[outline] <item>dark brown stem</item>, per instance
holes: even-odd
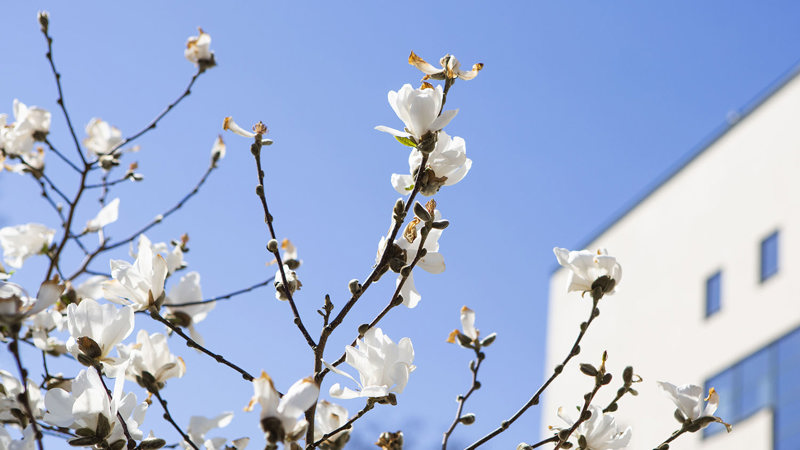
[[[668,438],[656,447],[654,450],[658,450],[664,448],[665,445],[673,441],[683,434],[689,430],[685,427],[680,428],[682,429],[677,430]]]
[[[30,403],[30,398],[27,385],[28,371],[23,366],[19,352],[18,343],[19,343],[18,334],[18,330],[15,328],[12,332],[13,341],[8,345],[9,349],[13,355],[20,375],[23,388],[22,402],[23,406],[33,428],[37,444],[38,450],[43,450],[42,437],[42,433],[37,422]],[[12,327],[17,327],[17,325],[13,325]]]
[[[564,359],[554,370],[552,374],[548,379],[519,410],[507,420],[502,422],[500,426],[471,445],[465,450],[472,450],[479,447],[506,430],[531,407],[539,403],[540,396],[545,390],[563,371],[569,361],[580,352],[580,343],[593,320],[599,315],[599,311],[597,307],[599,299],[594,299],[588,320],[580,325],[580,331],[569,353]]]
[[[475,391],[480,388],[480,384],[477,380],[478,371],[482,362],[485,358],[484,354],[477,349],[474,349],[477,358],[470,363],[470,368],[472,375],[472,383],[470,389],[463,395],[458,395],[458,405],[455,417],[452,423],[444,434],[442,444],[442,450],[446,450],[449,438],[460,421],[462,417],[463,408],[466,401],[472,394]]]
[[[277,240],[273,225],[273,219],[269,211],[264,191],[264,172],[262,168],[261,161],[262,134],[256,134],[254,143],[251,148],[256,164],[258,179],[258,185],[256,191],[264,211],[265,221],[267,225],[271,239]],[[303,323],[293,298],[292,294],[288,288],[289,284],[285,272],[279,249],[272,253],[276,258],[283,285],[283,289],[286,296],[294,317],[294,322],[306,340],[311,349],[315,349],[317,345],[312,338]]]
[[[204,300],[198,301],[180,303],[170,304],[164,304],[165,307],[175,308],[176,307],[183,307],[203,304],[210,303],[222,300],[226,300],[238,295],[249,292],[260,287],[265,286],[274,281],[274,277],[271,277],[266,280],[246,288],[242,289],[220,296]]]
[[[164,419],[168,421],[179,433],[186,442],[195,450],[199,450],[199,448],[191,439],[180,427],[174,420],[171,415],[169,411],[167,406],[167,402],[162,398],[160,393],[157,389],[153,393],[160,403],[164,411]]]
[[[222,355],[216,354],[207,349],[195,341],[190,337],[184,333],[182,329],[161,316],[158,312],[150,311],[150,316],[168,327],[175,333],[183,338],[189,347],[197,349],[209,356],[213,358],[219,363],[229,367],[241,374],[246,381],[251,381],[255,378],[249,373],[235,364],[225,359]]]
[[[42,30],[47,42],[47,51],[46,55],[56,82],[58,94],[57,102],[61,108],[65,118],[66,122],[77,152],[82,163],[87,167],[87,161],[84,155],[65,104],[61,81],[60,83],[61,74],[57,71],[52,54],[52,45],[53,39],[48,33],[47,27],[42,29]],[[82,175],[82,180],[85,180],[85,175],[88,170],[78,170]]]
[[[56,268],[60,258],[61,253],[72,236],[71,229],[78,203],[85,189],[87,176],[90,170],[90,164],[85,164],[84,169],[81,173],[79,188],[73,200],[69,204],[69,208],[66,221],[63,226],[63,235],[56,250],[51,257],[51,261],[46,274],[45,281],[50,279],[54,268]]]
[[[558,437],[559,439],[556,446],[553,449],[556,450],[560,449],[568,440],[571,435],[580,425],[591,417],[591,413],[588,410],[591,403],[596,394],[602,386],[600,379],[599,376],[592,391],[584,397],[584,403],[580,411],[578,420],[569,428],[565,434],[559,433]]]
[[[149,131],[156,128],[159,121],[165,116],[185,98],[191,94],[191,89],[198,78],[203,72],[199,71],[194,74],[184,91],[176,100],[171,103],[154,119],[144,128],[138,132],[126,138],[113,149],[111,150],[113,151],[122,147],[137,139]]]

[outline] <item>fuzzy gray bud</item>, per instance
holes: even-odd
[[[272,253],[276,253],[278,250],[278,243],[276,239],[270,239],[267,244],[267,250]]]

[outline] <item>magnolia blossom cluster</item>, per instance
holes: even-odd
[[[50,130],[51,120],[51,113],[43,108],[33,106],[29,107],[15,98],[13,102],[13,113],[14,121],[9,123],[8,114],[0,114],[0,166],[6,158],[12,159],[16,158],[20,160],[20,164],[13,165],[5,164],[4,166],[7,170],[19,173],[30,172],[37,174],[44,168],[44,150],[40,147],[34,149],[35,142],[41,142],[45,141]]]

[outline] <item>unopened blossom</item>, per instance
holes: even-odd
[[[438,80],[459,78],[463,80],[470,80],[476,77],[478,73],[484,66],[481,62],[473,65],[471,70],[463,72],[460,68],[460,62],[452,55],[447,54],[440,59],[441,68],[437,68],[428,63],[412,51],[409,57],[409,63],[417,68],[427,75],[422,80],[431,79],[436,79]]]
[[[117,221],[119,212],[119,206],[120,200],[119,198],[115,198],[101,209],[95,217],[87,222],[85,229],[88,232],[97,232],[101,231],[103,227]]]
[[[226,153],[226,146],[223,140],[221,135],[218,135],[212,147],[211,154],[212,165],[216,167],[216,163],[224,158]]]
[[[462,341],[466,343],[471,343],[477,341],[479,336],[479,330],[476,329],[474,325],[475,319],[475,312],[466,306],[463,306],[460,312],[460,318],[462,325],[462,331],[456,329],[451,332],[447,339],[447,343],[458,343],[463,346]]]
[[[459,137],[452,138],[443,131],[440,131],[434,149],[429,155],[426,165],[426,170],[421,181],[420,193],[426,196],[430,196],[438,192],[441,187],[453,185],[461,181],[471,168],[472,160],[466,157],[465,141]],[[418,149],[414,148],[409,155],[410,174],[392,174],[391,182],[396,191],[403,195],[409,194],[413,189],[416,181],[415,174],[418,170],[422,161],[423,155]]]
[[[70,392],[60,388],[55,388],[48,391],[45,397],[45,403],[47,410],[43,421],[58,427],[65,427],[73,430],[86,429],[94,431],[96,437],[103,440],[93,448],[108,448],[102,445],[112,445],[121,440],[127,440],[119,421],[118,413],[125,421],[128,431],[133,439],[140,440],[144,435],[138,426],[143,422],[148,403],[137,404],[136,396],[132,393],[125,395],[123,391],[124,377],[118,377],[113,388],[112,398],[110,399],[96,371],[90,368],[81,371],[72,381]],[[109,427],[98,427],[101,416]],[[73,438],[72,445],[81,445],[75,441]]]
[[[247,131],[239,125],[233,120],[232,116],[224,117],[223,126],[223,130],[230,131],[238,135],[249,138],[253,138],[258,134],[262,135],[261,141],[262,145],[269,145],[273,144],[273,140],[262,137],[268,132],[267,127],[261,122],[256,123],[253,127],[253,131]]]
[[[613,294],[616,286],[621,281],[622,273],[621,265],[617,262],[616,258],[608,255],[606,249],[599,249],[594,252],[588,250],[574,251],[555,247],[554,252],[560,265],[571,270],[568,277],[568,292],[577,291],[585,293],[590,292],[597,300],[605,294]]]
[[[130,362],[127,368],[126,376],[150,391],[162,389],[169,378],[182,378],[186,369],[183,360],[170,352],[165,335],[160,333],[149,334],[146,330],[139,330],[135,344],[117,346],[121,358]]]
[[[349,419],[349,413],[345,407],[323,400],[316,405],[315,416],[314,441],[319,441],[322,437],[345,425]],[[337,450],[343,448],[349,437],[350,430],[341,430],[327,439],[322,447],[331,450]]]
[[[329,369],[354,381],[358,386],[358,390],[352,390],[337,383],[330,387],[330,395],[337,398],[348,399],[359,397],[384,397],[392,393],[402,393],[408,381],[409,375],[416,368],[413,364],[414,352],[411,340],[407,337],[402,339],[396,344],[378,328],[370,328],[357,343],[357,347],[349,346],[345,347],[346,357],[345,361],[359,372],[360,382],[355,380],[351,375],[326,363]]]
[[[164,284],[168,271],[167,263],[161,255],[154,253],[151,243],[145,236],[140,235],[137,257],[133,264],[122,260],[110,260],[112,279],[104,285],[104,292],[107,299],[113,302],[125,305],[130,304],[137,311],[145,310],[149,308],[154,308],[158,309],[163,301]]]
[[[132,332],[134,325],[134,310],[129,305],[119,309],[112,304],[98,304],[94,299],[86,298],[77,305],[73,303],[67,307],[67,326],[70,336],[67,342],[67,350],[78,359],[82,355],[96,361],[100,361],[106,364],[116,363],[116,361],[108,356],[111,350]]]
[[[25,407],[20,401],[20,396],[24,391],[22,383],[9,372],[5,370],[0,370],[0,403],[0,422],[5,423],[18,423],[18,418],[10,412],[15,409],[21,411],[25,411]],[[38,386],[32,380],[28,379],[26,383],[28,392],[28,401],[34,416],[38,419],[42,418],[45,408],[44,399]]]
[[[405,125],[405,131],[401,131],[385,126],[376,126],[376,130],[386,132],[398,137],[412,138],[416,143],[420,143],[423,136],[430,132],[435,132],[440,130],[449,123],[459,110],[450,110],[441,112],[443,93],[441,86],[434,87],[427,85],[415,90],[410,84],[405,84],[398,92],[390,91],[388,95],[389,102],[393,110]]]
[[[3,258],[5,263],[14,268],[20,269],[24,262],[28,257],[46,252],[53,240],[56,231],[43,225],[34,223],[0,228],[0,246],[3,250]]]
[[[10,282],[0,281],[0,325],[18,324],[27,318],[36,314],[44,310],[58,301],[61,295],[64,290],[64,286],[59,284],[58,280],[50,280],[41,284],[39,291],[35,298],[30,297],[27,293],[20,285]]]
[[[168,294],[164,303],[168,317],[175,324],[189,329],[191,338],[202,345],[204,341],[200,333],[196,330],[195,325],[206,318],[208,314],[215,306],[217,302],[209,302],[185,306],[173,307],[170,305],[193,302],[199,302],[203,300],[202,290],[200,284],[200,276],[198,272],[190,272],[182,277],[178,283],[173,285]]]
[[[629,427],[622,431],[618,427],[613,416],[603,412],[602,408],[592,405],[588,407],[591,414],[589,419],[582,422],[575,430],[573,436],[581,436],[585,439],[586,445],[585,450],[606,450],[625,449],[629,443],[631,438],[631,428]],[[563,408],[559,408],[558,413],[559,417],[567,424],[565,429],[568,429],[574,425],[578,419],[572,415],[567,413]]]
[[[277,392],[271,378],[263,371],[261,376],[253,380],[254,395],[245,411],[251,411],[257,402],[261,408],[261,426],[269,443],[274,444],[278,442],[294,442],[302,438],[307,426],[306,420],[297,418],[316,403],[319,393],[319,387],[314,382],[312,378],[301,379],[292,385],[283,397]]]
[[[697,421],[699,419],[707,419],[698,424],[702,428],[713,422],[723,423],[730,433],[731,427],[720,418],[712,415],[718,409],[719,397],[713,386],[706,397],[702,387],[690,384],[676,386],[668,382],[658,381],[658,386],[666,396],[671,399],[687,422]]]
[[[187,60],[188,60],[197,66],[201,72],[216,65],[214,54],[210,49],[211,38],[209,34],[205,33],[202,28],[198,28],[198,36],[192,36],[188,38],[184,54]]]

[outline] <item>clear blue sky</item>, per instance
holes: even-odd
[[[480,373],[483,385],[466,406],[479,416],[475,425],[457,429],[452,448],[470,443],[513,413],[541,383],[548,278],[555,263],[552,246],[577,246],[643,192],[718,126],[800,59],[800,4],[793,2],[590,2],[408,2],[143,2],[127,3],[42,1],[6,3],[0,21],[4,50],[0,73],[0,112],[10,113],[13,98],[53,110],[52,140],[71,151],[35,16],[38,9],[50,10],[56,61],[62,73],[66,99],[80,135],[91,117],[101,117],[129,134],[139,129],[182,92],[194,69],[182,56],[185,40],[201,25],[211,36],[219,65],[200,78],[191,96],[139,143],[143,149],[126,161],[138,160],[145,182],[121,185],[111,194],[122,197],[120,222],[108,228],[110,236],[123,237],[168,208],[196,182],[207,165],[211,145],[227,114],[245,124],[264,120],[276,145],[265,150],[266,189],[278,234],[294,241],[304,262],[298,274],[304,285],[296,297],[307,324],[318,334],[317,309],[328,292],[337,306],[344,304],[348,280],[367,276],[396,195],[389,182],[390,173],[407,171],[407,151],[374,125],[401,126],[385,99],[387,90],[418,82],[421,74],[405,62],[410,50],[433,62],[446,53],[454,53],[466,66],[482,61],[486,68],[471,82],[456,82],[447,105],[461,110],[446,131],[464,138],[474,167],[463,181],[436,196],[442,214],[452,222],[440,242],[448,269],[441,275],[420,274],[414,278],[424,300],[415,310],[397,309],[381,327],[394,339],[412,337],[418,367],[396,407],[380,407],[356,427],[355,442],[371,443],[380,431],[403,428],[411,448],[436,448],[455,411],[455,397],[468,388],[467,351],[443,342],[449,331],[459,326],[458,309],[465,304],[476,310],[478,329],[499,334]],[[275,271],[264,267],[266,234],[254,189],[256,178],[247,140],[227,135],[228,155],[201,193],[171,220],[147,234],[154,241],[168,241],[187,231],[191,235],[190,269],[200,271],[205,296],[219,295],[262,280]],[[312,371],[312,357],[290,319],[288,305],[275,301],[271,291],[263,290],[221,305],[199,327],[209,344],[253,372],[268,370],[281,390]],[[169,382],[164,394],[182,424],[193,414],[214,415],[227,409],[236,412],[235,422],[220,434],[230,437],[258,436],[257,413],[240,412],[252,394],[252,386],[174,341],[188,368],[185,379]],[[33,181],[5,172],[0,175],[0,221],[5,225],[29,222],[56,223]],[[362,322],[369,321],[387,302],[393,283],[388,275],[365,297],[329,345],[328,359],[336,358]],[[533,411],[487,448],[507,448],[539,438],[539,414]],[[144,429],[154,426],[172,443],[175,434],[159,423],[160,407],[153,405]],[[31,260],[19,275],[40,280],[43,262]],[[87,200],[78,224],[97,213],[93,200]],[[354,413],[363,405],[356,400],[343,403]],[[70,193],[76,181],[61,177]],[[11,365],[6,352],[0,354],[3,367]],[[563,404],[579,403],[582,391]],[[49,154],[51,166],[64,168]]]

